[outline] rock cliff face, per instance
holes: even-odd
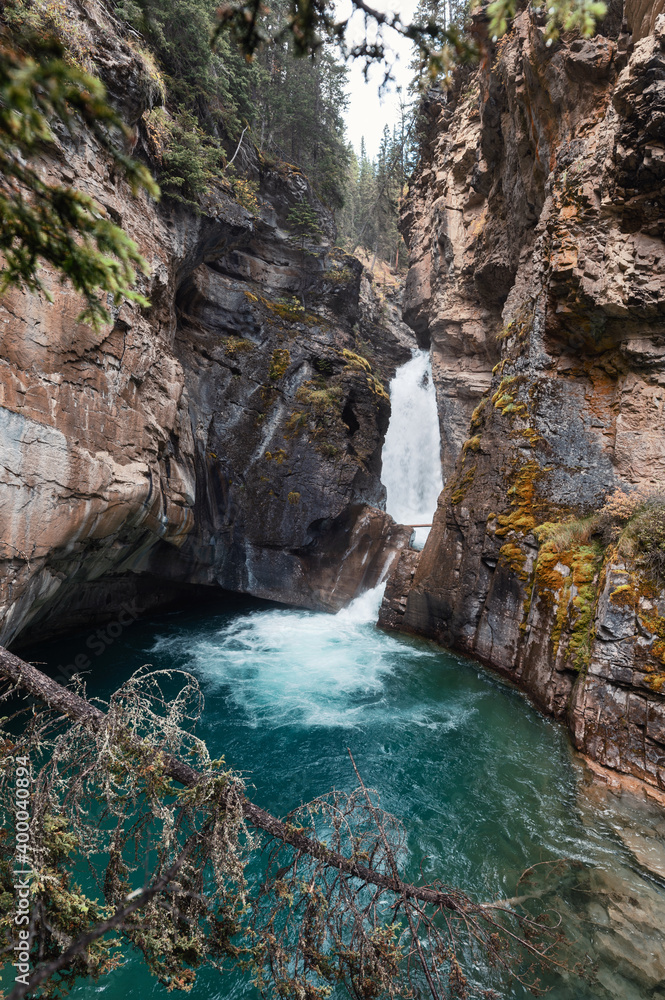
[[[111,615],[130,597],[146,608],[174,596],[183,585],[205,584],[314,608],[336,610],[366,586],[372,586],[409,538],[381,509],[380,452],[390,408],[383,382],[410,353],[411,333],[402,325],[394,302],[380,302],[356,260],[333,248],[334,226],[302,175],[292,168],[268,168],[245,147],[245,167],[259,198],[248,211],[221,188],[212,195],[203,214],[134,197],[90,136],[82,135],[43,158],[45,175],[81,186],[137,241],[152,270],[144,289],[153,306],[145,312],[126,304],[116,311],[113,325],[97,332],[75,322],[81,306],[69,289],[46,276],[54,302],[12,292],[0,307],[0,642],[30,639]],[[100,9],[74,4],[79,26],[97,52],[100,71],[136,131],[138,144],[148,140],[140,117],[154,96],[141,60]],[[305,200],[316,209],[323,236],[314,242],[293,235],[286,221],[289,209]]]
[[[486,66],[460,76],[452,93],[429,99],[425,154],[409,196],[404,220],[412,256],[404,312],[422,344],[431,343],[440,417],[445,485],[428,542],[414,571],[412,554],[404,557],[382,610],[382,623],[425,635],[478,657],[519,684],[547,711],[569,722],[577,747],[599,762],[665,790],[665,596],[640,563],[585,521],[618,488],[661,488],[665,470],[665,18],[629,2],[624,14],[635,35],[563,40],[548,49],[538,20],[523,12]]]

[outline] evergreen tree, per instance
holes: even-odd
[[[343,113],[348,100],[345,92],[346,70],[328,45],[320,47],[313,57],[307,60],[296,58],[294,39],[288,31],[279,40],[261,50],[257,59],[259,67],[253,91],[253,113],[251,117],[255,138],[261,149],[304,170],[322,200],[333,209],[340,208],[344,199],[345,176],[348,160]],[[284,26],[288,5],[282,0],[273,5],[273,32]]]
[[[347,176],[347,197],[345,207],[338,219],[341,242],[351,253],[361,246],[372,257],[377,256],[396,268],[406,262],[406,249],[398,229],[401,196],[412,167],[410,122],[405,104],[401,121],[391,132],[386,125],[376,161],[371,161],[367,155],[364,138],[361,142],[360,158],[353,157]]]
[[[134,289],[137,269],[147,273],[149,268],[134,242],[117,226],[110,222],[93,199],[72,187],[48,182],[29,162],[45,148],[56,148],[56,131],[68,133],[81,119],[124,169],[134,188],[143,187],[156,197],[160,192],[146,168],[123,155],[119,141],[130,131],[107,102],[104,88],[98,79],[65,61],[61,45],[33,39],[33,54],[19,45],[0,44],[0,295],[10,286],[45,292],[39,272],[46,261],[86,299],[86,306],[79,318],[97,325],[110,319],[105,300],[109,292],[116,304],[128,298],[148,307],[149,302]]]
[[[216,19],[217,3],[204,0],[117,0],[115,11],[145,35],[157,57],[167,83],[169,120],[163,123],[167,140],[162,161],[162,186],[166,194],[193,202],[207,185],[201,179],[224,171],[224,139],[238,140],[244,126],[249,124],[251,137],[259,149],[304,170],[322,200],[334,209],[342,206],[348,153],[345,143],[343,113],[347,100],[344,90],[346,70],[329,46],[320,46],[310,59],[297,58],[294,38],[287,21],[289,6],[288,0],[276,0],[266,13],[265,31],[275,40],[261,48],[251,62],[244,58],[230,36],[219,35],[214,52],[209,43]],[[203,142],[196,133],[201,129],[206,136]]]

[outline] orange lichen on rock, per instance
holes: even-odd
[[[637,611],[638,618],[644,629],[654,637],[654,639],[648,651],[659,663],[665,665],[665,618],[640,604]]]
[[[528,462],[519,469],[513,485],[507,493],[515,498],[511,501],[512,510],[508,514],[500,515],[497,520],[499,524],[494,533],[499,537],[504,537],[512,530],[522,535],[530,533],[537,525],[535,514],[538,504],[535,487],[536,481],[544,473],[538,463],[532,460]]]
[[[516,573],[519,578],[524,581],[529,578],[524,568],[526,561],[526,555],[520,547],[512,542],[508,542],[503,545],[499,551],[499,559],[509,568]]]

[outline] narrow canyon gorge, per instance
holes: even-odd
[[[101,733],[133,705],[129,740],[121,723],[118,771],[159,786],[146,831],[171,794],[233,826],[233,859],[215,887],[241,886],[225,918],[165,973],[160,950],[141,939],[126,963],[109,964],[110,1000],[174,987],[188,990],[202,967],[194,998],[217,996],[208,953],[232,955],[228,997],[256,998],[245,971],[274,959],[243,926],[257,845],[271,844],[265,895],[279,908],[304,889],[306,864],[323,886],[317,921],[341,884],[391,894],[391,928],[401,906],[437,904],[431,923],[481,918],[499,904],[539,914],[515,925],[531,962],[530,934],[545,911],[560,914],[568,965],[543,964],[555,1000],[664,1000],[665,763],[665,0],[609,0],[593,34],[549,33],[548,10],[518,1],[506,32],[492,37],[487,3],[463,15],[476,56],[418,92],[412,173],[400,176],[387,255],[348,236],[348,212],[362,233],[360,204],[335,204],[302,166],[268,150],[239,112],[233,142],[221,111],[207,138],[218,154],[217,174],[196,203],[167,189],[165,158],[181,121],[164,95],[183,81],[162,74],[122,3],[70,0],[58,13],[128,126],[125,152],[161,179],[163,198],[135,191],[95,129],[54,127],[52,141],[41,143],[34,168],[45,183],[76,187],[133,240],[148,266],[136,281],[144,302],[106,300],[111,321],[97,326],[80,321],[85,300],[48,263],[39,266],[44,293],[9,286],[0,299],[0,666],[7,702],[22,688],[76,726],[92,771],[103,757]],[[433,956],[451,982],[432,997],[466,997],[467,973],[477,996],[527,998],[494,937],[470,934],[458,966],[454,945]],[[340,938],[328,937],[307,969],[315,992],[291,992],[292,957],[274,995],[338,999],[357,971]],[[113,869],[141,825],[137,822],[116,855],[114,836],[104,891],[107,906],[123,907],[142,892]],[[380,831],[371,853],[340,836],[333,852],[321,827],[327,815]],[[397,966],[389,929],[379,943],[392,964],[354,997],[396,996]],[[348,191],[360,192],[371,161],[347,145]],[[84,920],[75,932],[47,929],[55,952],[88,928]],[[241,932],[256,950],[244,967],[230,941]],[[406,955],[414,963],[424,935],[418,922]],[[161,859],[162,893],[180,884]],[[62,792],[62,816],[87,800]],[[335,947],[352,971],[330,972]],[[218,783],[208,799],[196,798],[211,774]],[[115,757],[101,784],[116,790]],[[214,105],[198,94],[199,125]],[[239,829],[250,846],[240,863]]]
[[[412,255],[404,290],[374,283],[357,260],[336,247],[333,219],[295,167],[267,167],[250,146],[242,151],[245,173],[258,183],[258,204],[245,208],[219,187],[200,211],[134,197],[90,134],[61,139],[58,158],[43,157],[42,170],[66,182],[75,178],[136,241],[152,267],[144,288],[152,308],[125,304],[100,332],[76,322],[81,303],[52,277],[53,302],[14,290],[2,302],[2,497],[0,639],[14,645],[111,618],[130,597],[143,609],[163,606],[193,585],[241,592],[302,607],[335,610],[389,575],[381,622],[471,654],[519,684],[545,710],[568,723],[577,747],[595,761],[665,791],[665,596],[614,545],[552,544],[554,525],[589,516],[618,488],[659,487],[665,467],[665,283],[664,228],[665,22],[659,6],[628,2],[623,12],[612,7],[597,36],[546,47],[537,15],[521,13],[489,64],[458,70],[452,89],[427,95],[422,158],[405,201],[401,224]],[[431,350],[439,416],[444,483],[432,531],[422,555],[409,547],[410,531],[386,515],[380,455],[389,417],[388,382],[417,345]],[[155,97],[147,68],[101,8],[85,4],[77,14],[93,45],[105,44],[104,80],[135,130],[135,152],[151,150],[143,116]],[[293,243],[285,217],[303,199],[317,211],[320,236]]]

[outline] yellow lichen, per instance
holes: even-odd
[[[288,440],[290,438],[297,437],[301,429],[307,425],[307,414],[301,411],[295,411],[290,414],[285,423],[285,429],[284,438]]]
[[[483,421],[483,413],[490,397],[484,396],[474,410],[471,417],[470,429],[472,432],[478,429],[481,425]]]
[[[516,400],[515,390],[522,379],[522,376],[511,376],[502,378],[501,383],[490,399],[496,409],[500,410],[503,415],[527,417],[528,411],[525,404]],[[510,387],[514,391],[507,391]]]
[[[495,533],[500,537],[505,537],[511,530],[521,534],[530,533],[536,526],[537,522],[534,514],[536,505],[535,492],[535,482],[542,475],[543,471],[536,461],[529,461],[519,469],[513,485],[507,493],[513,497],[511,502],[512,510],[507,514],[499,515],[498,520],[498,526]]]
[[[290,492],[287,497],[288,503],[292,505],[298,505],[300,502],[301,494],[298,492]]]
[[[269,368],[269,378],[272,380],[279,380],[282,378],[290,364],[290,352],[286,349],[277,348],[273,352]]]
[[[370,362],[365,358],[360,355],[345,348],[342,350],[342,354],[347,362],[346,369],[361,369],[370,374],[372,370]]]
[[[465,458],[468,451],[476,452],[480,449],[481,440],[480,436],[475,436],[471,438],[466,440],[463,445],[462,453]]]
[[[503,415],[512,415],[524,417],[528,416],[528,411],[526,407],[523,403],[514,403],[514,397],[510,397],[511,401],[505,404],[505,405],[497,403],[497,408],[501,409]]]
[[[654,638],[654,639],[648,652],[661,664],[665,664],[665,618],[640,604],[637,611],[639,620],[642,625]]]
[[[501,342],[514,335],[520,340],[525,339],[532,327],[534,316],[533,310],[523,306],[512,320],[496,334],[496,341]]]
[[[527,439],[532,447],[535,447],[537,443],[543,440],[541,435],[532,427],[528,426],[528,427],[520,429],[512,433],[523,437]]]
[[[323,383],[316,382],[309,380],[301,385],[296,392],[296,401],[312,406],[314,412],[320,415],[337,413],[343,396],[342,388],[335,386],[327,386]]]
[[[260,303],[267,311],[285,322],[292,324],[301,324],[311,325],[324,323],[321,317],[308,312],[300,300],[294,296],[273,301],[261,296],[256,295],[246,290],[245,295],[249,301]]]
[[[526,580],[528,576],[524,569],[526,559],[526,555],[520,547],[513,542],[508,542],[503,545],[499,551],[499,559],[513,571],[516,573],[521,580]]]
[[[610,593],[609,598],[611,603],[620,607],[631,608],[635,607],[635,595],[631,584],[623,584],[618,586]]]
[[[376,376],[371,375],[366,378],[367,383],[374,395],[387,402],[391,401],[389,395],[382,383]]]
[[[576,546],[566,551],[558,550],[555,541],[550,539],[542,544],[536,564],[536,579],[541,593],[550,594],[556,604],[556,617],[550,635],[556,657],[564,630],[568,633],[567,651],[575,669],[580,671],[586,668],[591,653],[592,629],[597,601],[599,572],[603,556],[602,547],[597,543]]]
[[[464,498],[473,481],[477,466],[475,463],[461,478],[451,484],[451,503],[455,505],[459,504]]]
[[[325,279],[334,284],[349,284],[355,279],[352,271],[345,267],[340,268],[333,268],[325,273]]]
[[[366,373],[366,382],[374,395],[388,402],[389,402],[389,396],[381,381],[372,373],[371,365],[368,359],[357,353],[345,348],[341,352],[346,361],[345,370],[354,370]]]
[[[255,347],[254,343],[246,339],[232,335],[226,338],[225,339],[224,344],[225,354],[229,357],[235,357],[240,353],[251,352]]]

